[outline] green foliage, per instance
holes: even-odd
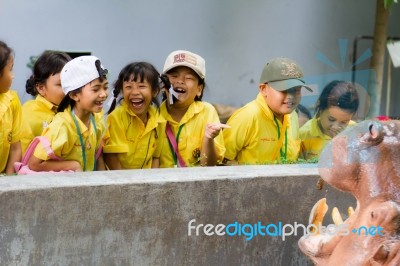
[[[33,67],[39,56],[30,56],[30,59],[28,63],[27,62],[27,67],[31,69],[32,71],[33,69]]]
[[[393,5],[391,4],[398,3],[398,0],[384,0],[384,5],[385,9],[387,9],[391,7]]]

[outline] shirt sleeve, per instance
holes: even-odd
[[[72,147],[75,142],[69,135],[67,126],[62,124],[60,120],[51,122],[49,125],[43,132],[42,136],[46,137],[49,140],[51,148],[56,156],[63,158],[63,154],[69,154]],[[36,147],[34,152],[34,156],[42,160],[49,160],[49,156],[48,156],[47,152],[40,142]]]
[[[219,132],[221,133],[216,137],[214,138],[214,142],[216,150],[217,156],[218,164],[222,163],[222,162],[224,158],[226,149],[225,148],[224,141],[223,132]],[[209,122],[216,123],[220,123],[220,122],[217,111],[216,111],[214,107],[211,107],[211,109],[209,113],[210,117],[209,118]]]
[[[13,92],[14,96],[12,100],[11,99],[11,104],[13,112],[13,116],[12,133],[12,139],[11,143],[14,143],[20,141],[22,137],[23,132],[22,121],[22,108],[17,94]]]
[[[230,118],[227,123],[231,128],[223,130],[223,135],[226,149],[225,156],[228,160],[235,160],[237,156],[238,152],[239,152],[245,147],[248,140],[247,132],[249,127],[252,119],[248,116],[245,118],[243,117],[244,113],[242,109],[237,110]]]

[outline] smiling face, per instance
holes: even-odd
[[[171,69],[167,74],[170,82],[174,90],[178,95],[178,100],[171,107],[181,107],[188,108],[195,100],[196,96],[199,97],[202,95],[203,85],[201,84],[198,76],[191,68],[182,66]],[[168,105],[170,103],[167,101]]]
[[[319,116],[318,124],[322,132],[326,135],[332,138],[338,134],[346,128],[352,118],[354,113],[352,113],[335,106],[333,106],[328,108],[321,112]]]
[[[4,93],[8,92],[11,86],[12,82],[14,78],[13,72],[14,58],[11,54],[6,65],[0,74],[0,93]]]
[[[285,91],[278,91],[273,88],[267,84],[260,84],[259,87],[260,91],[269,107],[275,115],[279,118],[283,117],[283,115],[292,113],[296,108],[300,101],[301,97],[301,87],[295,87]]]
[[[77,112],[82,114],[89,113],[97,113],[102,111],[103,105],[109,94],[108,89],[108,82],[105,78],[101,82],[99,78],[97,78],[84,86],[80,91],[75,94],[71,95],[71,97],[76,103],[75,108],[78,109]]]
[[[135,82],[133,77],[128,81],[124,81],[122,86],[123,96],[124,100],[131,110],[144,122],[146,121],[147,117],[147,113],[152,100],[155,95],[153,95],[151,86],[147,79],[143,78],[142,80],[138,79]]]

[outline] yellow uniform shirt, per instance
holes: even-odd
[[[167,121],[171,126],[171,130],[176,138],[180,126],[181,130],[177,141],[179,152],[187,167],[194,166],[200,166],[200,153],[202,146],[206,123],[219,123],[219,118],[215,109],[211,104],[204,102],[196,101],[191,104],[179,123],[174,120],[167,111],[166,102],[164,101],[160,107],[160,111],[162,118],[166,120],[162,125],[161,146],[160,163],[160,167],[175,167],[174,152],[170,146],[169,141],[165,132],[165,128]],[[222,162],[225,150],[222,134],[221,132],[214,140],[218,162]]]
[[[146,127],[143,122],[128,106],[124,101],[107,118],[107,129],[104,138],[104,153],[114,153],[118,154],[118,159],[123,169],[132,169],[151,168],[152,162],[156,148],[159,142],[159,137],[161,133],[161,126],[159,126],[159,116],[155,108],[150,106],[148,113],[148,119]]]
[[[240,164],[267,164],[281,162],[283,157],[287,161],[297,161],[300,149],[300,140],[298,137],[298,121],[297,116],[294,111],[292,114],[284,115],[283,124],[277,119],[274,119],[274,115],[266,103],[262,95],[258,94],[257,98],[235,112],[230,118],[227,123],[231,128],[223,131],[225,145],[226,149],[225,158],[231,160],[235,160]],[[296,117],[291,116],[296,115]]]
[[[301,150],[302,157],[307,160],[311,159],[318,158],[322,150],[325,146],[331,139],[331,137],[322,133],[318,125],[318,122],[316,116],[308,121],[300,128]],[[357,124],[353,121],[350,121],[348,126],[353,126],[351,125]]]
[[[84,168],[84,163],[80,139],[72,116],[71,109],[67,108],[64,112],[57,113],[54,117],[53,120],[43,132],[43,136],[47,137],[51,144],[51,148],[57,156],[62,158],[64,160],[73,160],[79,162],[83,170]],[[85,124],[77,117],[76,117],[83,139],[84,147],[85,145],[86,161],[86,171],[91,171],[94,169],[95,155],[101,143],[105,126],[97,119],[95,119],[97,133],[92,122],[90,124],[90,128],[87,128]],[[48,160],[49,158],[45,149],[39,143],[34,152],[34,156],[42,160]]]
[[[29,128],[23,135],[21,140],[22,150],[22,154],[24,154],[28,146],[34,137],[41,135],[43,131],[50,123],[53,119],[57,111],[57,107],[53,104],[40,95],[38,95],[34,100],[30,100],[25,103],[22,107],[23,119],[23,124]]]
[[[16,92],[14,91],[9,91],[5,93],[0,93],[0,173],[4,173],[7,163],[11,144],[20,141],[22,132],[22,113],[20,101]]]

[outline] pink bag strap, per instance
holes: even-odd
[[[95,158],[97,161],[98,159],[102,154],[103,146],[103,141],[102,139],[99,147],[96,153]]]
[[[38,136],[34,138],[29,145],[23,157],[22,162],[23,165],[27,165],[30,158],[35,150],[35,149],[39,142],[40,143],[41,143],[50,158],[51,159],[56,160],[60,160],[62,159],[57,156],[56,156],[51,148],[50,143],[46,137],[42,136]]]
[[[166,128],[166,133],[170,143],[174,151],[178,161],[179,167],[186,167],[186,165],[181,156],[178,149],[178,145],[169,123],[167,123]]]

